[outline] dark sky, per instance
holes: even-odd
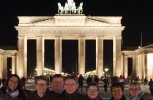
[[[140,37],[140,33],[144,34],[143,35],[143,45],[147,45],[153,42],[153,40],[151,36],[152,35],[153,25],[152,26],[153,18],[153,13],[152,9],[153,9],[152,3],[148,1],[134,0],[135,1],[127,0],[75,0],[77,7],[81,1],[82,2],[84,3],[83,10],[84,8],[84,14],[88,16],[88,15],[93,16],[123,16],[122,23],[122,25],[126,26],[125,30],[123,32],[123,40],[124,46],[135,46],[139,45]],[[0,40],[0,45],[16,45],[17,36],[17,32],[14,28],[14,25],[18,25],[18,21],[17,16],[54,16],[57,12],[57,3],[60,2],[64,5],[65,1],[67,0],[2,0],[0,4],[0,35],[1,33]]]
[[[144,46],[153,43],[153,24],[152,26],[153,20],[153,13],[152,9],[153,9],[152,3],[146,0],[142,1],[143,0],[73,0],[76,2],[76,6],[78,6],[80,2],[84,3],[83,9],[86,16],[122,16],[122,25],[126,26],[123,32],[122,31],[123,41],[123,45],[124,47],[129,46],[139,46],[140,44],[141,35],[140,35],[142,32],[142,45]],[[57,12],[57,2],[61,2],[63,6],[64,4],[67,0],[1,0],[0,5],[0,46],[16,46],[17,44],[17,32],[14,27],[14,26],[18,25],[18,21],[17,16],[53,16],[58,13]]]

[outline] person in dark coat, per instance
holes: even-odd
[[[27,100],[52,100],[51,96],[49,95],[50,91],[48,88],[49,83],[47,78],[44,76],[37,76],[35,79],[36,92],[35,90],[31,95],[27,96]]]
[[[116,82],[111,85],[111,90],[112,96],[110,100],[128,100],[128,97],[125,97],[124,94],[124,87],[122,83]]]
[[[6,94],[0,94],[0,100],[9,100],[9,98],[7,99],[5,95]]]
[[[107,93],[107,89],[109,82],[108,83],[108,78],[106,76],[103,80],[104,84],[104,92]]]
[[[102,100],[100,96],[99,95],[99,89],[97,85],[97,83],[91,83],[87,85],[86,90],[87,95],[86,100]]]
[[[94,76],[94,82],[98,84],[99,82],[99,78],[96,76]]]
[[[63,96],[65,91],[64,90],[64,79],[62,75],[60,74],[56,74],[52,77],[51,84],[52,89],[50,93],[50,94],[54,100],[58,100],[58,98],[62,96],[62,94]]]
[[[89,75],[87,79],[87,84],[91,83],[92,81],[92,79],[90,75]]]
[[[79,83],[78,92],[80,89],[81,94],[83,91],[83,82],[84,78],[83,77],[81,73],[78,79],[78,85]]]
[[[151,78],[148,84],[149,86],[150,93],[153,95],[153,82]]]
[[[21,81],[21,85],[24,90],[25,88],[26,78],[24,77],[22,77],[20,81]]]
[[[1,93],[0,98],[0,100],[26,100],[26,94],[24,90],[22,89],[19,76],[15,74],[11,74],[8,78],[5,83],[1,88],[0,93]]]
[[[85,100],[85,95],[83,95],[77,92],[78,87],[78,83],[76,77],[72,76],[67,76],[64,83],[65,92],[63,96],[60,97],[59,100]]]

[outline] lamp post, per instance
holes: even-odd
[[[107,76],[107,73],[109,69],[107,68],[103,69],[105,70],[105,76]]]

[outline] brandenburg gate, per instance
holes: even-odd
[[[38,75],[42,75],[43,74],[44,62],[44,40],[54,40],[55,58],[55,69],[56,73],[61,73],[62,71],[62,40],[78,40],[78,72],[80,74],[85,74],[85,40],[96,40],[96,69],[98,77],[102,76],[103,72],[103,41],[106,40],[113,40],[113,75],[122,75],[123,73],[123,67],[121,61],[121,33],[124,28],[121,24],[120,21],[121,21],[121,17],[110,17],[94,16],[90,16],[88,17],[83,14],[79,15],[73,15],[75,14],[71,15],[60,15],[41,17],[30,17],[22,16],[18,17],[19,19],[19,24],[15,27],[18,31],[18,47],[17,74],[21,76],[27,76],[27,40],[34,39],[36,40],[37,69],[37,73]]]
[[[59,13],[54,16],[42,16],[44,17],[39,16],[35,17],[31,16],[32,17],[26,16],[20,16],[18,17],[19,21],[19,25],[15,27],[18,31],[18,51],[17,56],[18,54],[17,61],[17,70],[16,70],[18,75],[21,76],[27,77],[27,40],[34,39],[36,40],[36,57],[37,75],[43,75],[44,63],[44,41],[47,40],[54,40],[54,45],[55,53],[54,51],[55,63],[55,72],[57,73],[61,73],[62,71],[62,40],[78,40],[78,73],[84,75],[85,73],[85,41],[88,40],[95,40],[96,42],[96,69],[98,77],[101,77],[103,74],[103,41],[106,40],[112,40],[113,42],[113,75],[122,75],[123,73],[123,65],[121,59],[121,41],[122,37],[121,35],[122,31],[124,28],[121,24],[121,17],[115,17],[93,16],[86,16],[82,14],[83,10],[82,8],[83,4],[81,1],[79,8],[75,6],[75,2],[72,1],[74,0],[68,0],[66,4],[65,2],[65,7],[62,7],[60,3],[58,3],[58,12]]]
[[[68,0],[68,3],[64,5],[69,7],[68,8],[68,9],[64,7],[60,8],[58,8],[58,12],[59,13],[54,16],[18,16],[19,22],[18,26],[14,26],[18,32],[18,51],[16,54],[16,64],[15,73],[19,75],[21,77],[27,77],[27,41],[30,40],[36,40],[36,59],[37,75],[43,75],[44,73],[44,52],[45,54],[44,47],[44,41],[47,40],[54,40],[54,51],[55,63],[55,72],[57,73],[61,73],[62,71],[62,40],[78,40],[78,73],[84,75],[85,73],[85,45],[86,45],[85,41],[88,40],[95,40],[96,42],[96,72],[99,78],[103,75],[103,41],[106,40],[112,40],[113,42],[113,75],[117,75],[118,76],[123,74],[123,65],[121,49],[122,30],[125,28],[121,25],[121,21],[122,17],[117,16],[113,17],[103,16],[85,16],[83,13],[82,15],[83,9],[80,7],[84,4],[82,3],[81,2],[79,7],[76,7],[73,1],[74,0]]]

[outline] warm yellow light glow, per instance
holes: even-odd
[[[153,78],[153,53],[149,53],[148,55],[147,53],[147,69],[148,73],[146,74],[148,74],[148,78],[149,80]]]
[[[87,72],[86,71],[85,76],[92,75],[96,75],[96,70],[94,70],[92,71]]]
[[[22,69],[18,69],[18,73],[17,74],[20,78],[24,77],[23,72],[23,70]]]
[[[103,69],[106,71],[104,72],[108,72],[109,69],[107,68]]]

